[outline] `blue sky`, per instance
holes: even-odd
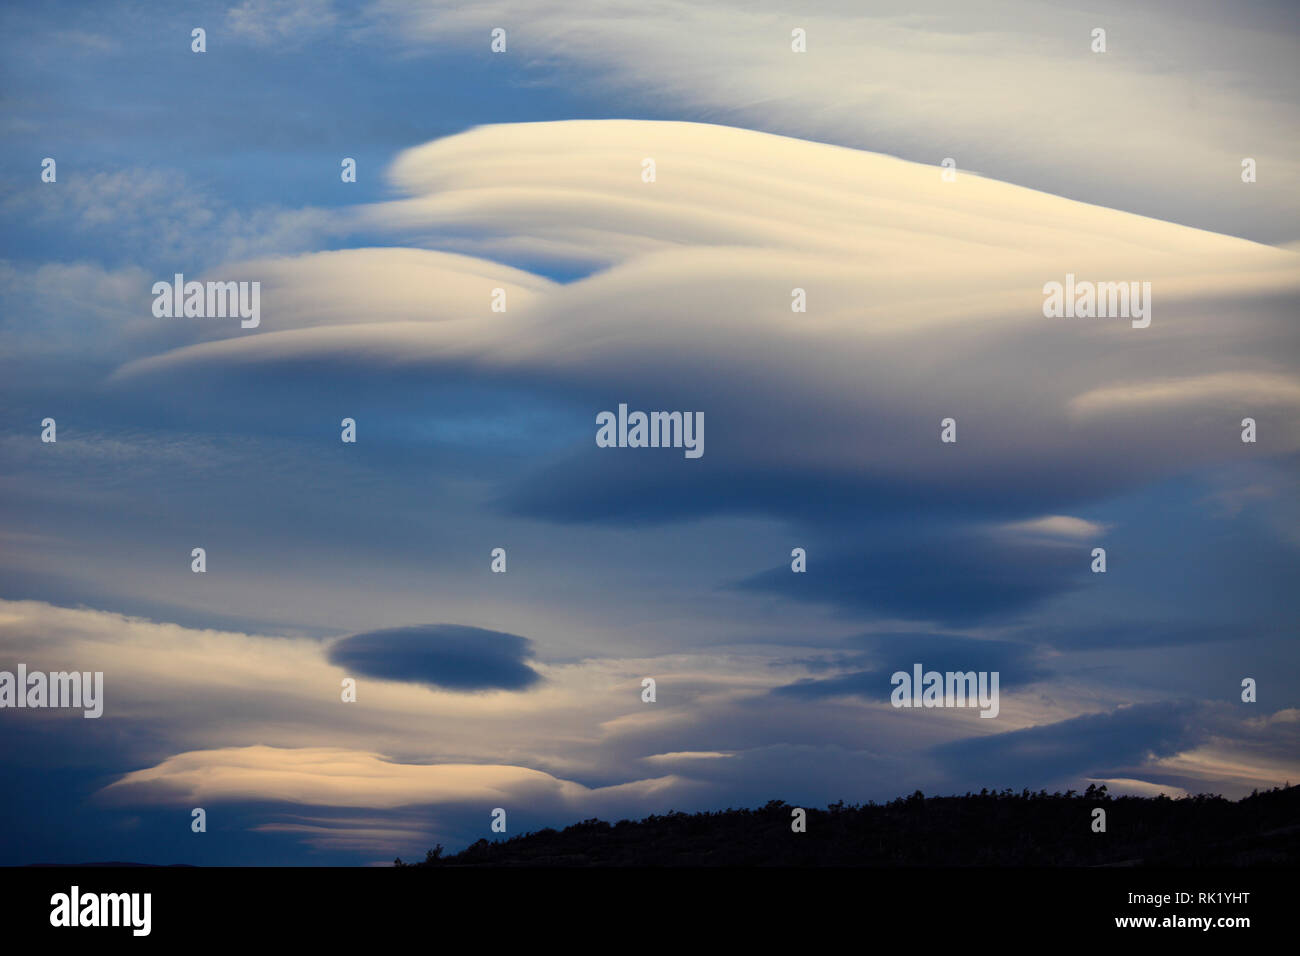
[[[1238,794],[1296,779],[1300,688],[1295,632],[1299,536],[1296,213],[1297,15],[1287,4],[1252,4],[1225,20],[1212,6],[886,5],[610,4],[357,4],[251,1],[229,5],[49,4],[0,12],[4,93],[0,119],[0,668],[104,670],[106,714],[2,710],[0,862],[374,863],[486,837],[493,807],[507,808],[510,833],[577,820],[784,801],[807,805],[1014,786]],[[936,670],[998,670],[1001,713],[891,708],[889,674],[916,661]],[[262,324],[154,317],[151,286],[175,275],[261,282]],[[595,447],[595,414],[619,407],[704,411],[706,453]],[[1044,318],[1041,286],[1065,275],[1153,283],[1153,320]],[[958,419],[957,444],[938,441],[943,417]],[[790,52],[791,28],[807,29],[808,53]],[[357,159],[358,182],[340,182],[341,158]],[[1242,417],[1258,421],[1258,442],[1240,442]],[[1107,548],[1107,573],[1091,573],[1092,548]],[[1240,701],[1243,677],[1259,681],[1258,702]],[[1107,53],[1089,50],[1094,26],[1107,28]],[[508,30],[506,54],[488,49],[495,26]],[[190,52],[193,27],[207,29],[207,53]],[[190,832],[190,810],[202,806],[209,832]],[[340,442],[342,418],[357,420],[357,443]],[[791,573],[792,548],[808,551],[807,573]],[[792,287],[806,289],[808,312],[790,311]],[[57,419],[58,442],[39,440],[44,417]],[[492,289],[507,289],[508,312],[490,311]],[[1258,181],[1242,183],[1241,158],[1257,160]],[[206,548],[207,571],[191,572],[191,548]],[[57,159],[57,183],[40,181],[45,156]]]

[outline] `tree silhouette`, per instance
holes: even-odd
[[[729,809],[690,814],[674,811],[637,821],[588,819],[561,830],[547,829],[492,842],[481,838],[458,854],[447,855],[440,843],[413,867],[514,865],[567,866],[858,865],[895,866],[981,865],[1004,866],[1092,866],[1122,863],[1179,866],[1295,865],[1300,859],[1300,787],[1260,791],[1238,802],[1206,794],[1177,799],[1109,795],[1105,785],[1090,784],[1082,794],[1008,789],[947,797],[925,797],[919,790],[882,805],[833,803],[824,810],[807,807],[807,832],[792,832],[789,802],[774,799],[757,809]],[[1108,832],[1092,832],[1090,811],[1099,801],[1108,804]]]

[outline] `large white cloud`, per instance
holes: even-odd
[[[524,767],[487,764],[402,764],[387,760],[376,754],[328,747],[282,748],[251,746],[190,752],[171,757],[156,766],[128,774],[108,787],[107,794],[125,799],[162,799],[176,802],[246,800],[250,798],[335,807],[387,809],[412,805],[501,801],[575,803],[591,792],[587,787]],[[623,788],[643,793],[672,786],[671,777],[636,782]]]
[[[851,0],[823,0],[814,5],[758,4],[744,0],[618,0],[595,5],[578,0],[387,1],[372,4],[370,18],[413,54],[437,57],[452,46],[477,54],[508,77],[511,66],[525,70],[527,78],[568,88],[615,113],[721,122],[892,153],[931,163],[954,156],[958,166],[1085,200],[1270,241],[1295,238],[1298,165],[1294,137],[1300,109],[1292,64],[1299,53],[1295,21],[1285,2],[1217,10],[1211,6],[1098,0],[1084,9],[1032,0],[1002,0],[974,5],[955,0],[912,0],[864,4]],[[509,33],[507,53],[489,53],[489,33],[499,26]],[[1245,186],[1240,179],[1242,157],[1258,160],[1259,182]],[[791,31],[806,30],[807,53],[791,52]],[[1092,32],[1107,30],[1107,52],[1092,53]]]
[[[1287,315],[1300,288],[1300,257],[1294,252],[1085,204],[967,174],[945,182],[937,168],[850,149],[718,126],[632,121],[577,121],[485,127],[409,150],[393,164],[392,179],[410,197],[354,212],[369,227],[452,248],[465,244],[496,260],[431,251],[363,249],[241,264],[225,274],[271,281],[259,333],[218,328],[224,339],[138,360],[119,370],[120,380],[181,369],[322,358],[368,368],[399,364],[466,368],[487,379],[547,381],[600,397],[604,407],[654,394],[709,413],[709,444],[731,469],[798,469],[875,481],[1016,487],[1073,473],[1092,492],[1241,454],[1236,432],[1244,415],[1268,420],[1261,456],[1300,449],[1300,393],[1294,360],[1299,335]],[[1135,329],[1128,318],[1045,318],[1043,286],[1069,274],[1086,281],[1150,283],[1150,326]],[[606,268],[558,286],[497,262],[548,255]],[[937,442],[939,420],[950,415],[961,421],[957,448]],[[501,286],[512,296],[507,313],[491,312],[491,291]],[[795,288],[806,291],[807,313],[791,312]],[[641,179],[646,156],[656,161],[656,182]]]

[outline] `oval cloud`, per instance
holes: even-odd
[[[332,645],[329,652],[330,661],[362,675],[390,680],[420,683],[446,690],[469,692],[496,690],[524,690],[540,681],[542,677],[523,661],[531,657],[531,641],[517,635],[462,625],[432,624],[385,629],[355,634],[344,638]]]

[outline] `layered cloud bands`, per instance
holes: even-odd
[[[111,740],[56,759],[104,762],[93,798],[150,808],[243,803],[259,830],[348,848],[430,836],[465,843],[483,833],[485,811],[509,803],[514,827],[792,797],[808,804],[1005,784],[1072,785],[1089,778],[1189,789],[1276,784],[1293,768],[1294,687],[1269,685],[1259,718],[1241,716],[1240,679],[1287,671],[1295,643],[1276,639],[1295,612],[1285,581],[1300,533],[1286,499],[1300,445],[1299,256],[1292,252],[1137,216],[888,156],[713,125],[596,120],[484,127],[403,152],[390,169],[400,199],[330,212],[332,235],[359,236],[357,248],[232,263],[203,278],[262,282],[261,324],[164,318],[120,345],[129,356],[78,414],[60,412],[60,443],[10,440],[26,502],[54,502],[14,541],[93,564],[117,592],[159,594],[206,614],[207,630],[157,623],[171,608],[131,618],[29,602],[0,603],[0,650],[35,667],[105,670]],[[917,664],[943,671],[994,670],[1004,677],[999,715],[891,708],[890,674]],[[596,446],[596,415],[620,405],[704,413],[705,455]],[[1145,328],[1122,316],[1047,315],[1044,286],[1075,281],[1149,286]],[[85,541],[97,515],[128,529],[141,563]],[[215,610],[252,607],[258,594],[272,625],[212,623]],[[32,731],[70,747],[66,721],[23,714]],[[158,439],[123,430],[159,405]],[[1089,552],[1101,541],[1112,551],[1107,575],[1089,573]],[[510,574],[489,571],[489,548],[509,549]],[[190,573],[190,547],[208,548],[208,572]],[[1196,644],[1197,660],[1170,666],[1172,648]],[[342,417],[357,421],[358,443],[339,442]],[[788,565],[794,546],[808,549],[806,574]],[[1241,442],[1242,418],[1255,418],[1258,442]],[[659,681],[654,705],[640,697],[644,677]]]
[[[854,150],[718,126],[636,121],[577,121],[485,127],[409,150],[394,163],[390,178],[409,198],[353,210],[354,224],[413,243],[467,251],[366,248],[239,264],[226,272],[268,283],[260,332],[203,328],[213,340],[137,359],[118,370],[118,380],[283,363],[322,362],[363,373],[405,368],[458,373],[583,398],[596,411],[621,398],[706,411],[709,452],[690,469],[580,449],[539,482],[510,490],[505,500],[513,510],[566,520],[602,520],[638,497],[663,503],[651,518],[733,509],[795,513],[791,488],[815,478],[850,500],[873,496],[951,508],[1017,500],[1020,518],[1240,454],[1240,418],[1255,417],[1267,436],[1261,454],[1286,455],[1300,447],[1300,379],[1283,357],[1295,353],[1300,332],[1287,317],[1300,288],[1300,257],[1293,252],[1084,204],[960,172],[950,183],[937,168]],[[1127,317],[1046,317],[1044,286],[1069,276],[1091,283],[1150,283],[1150,326],[1136,329]],[[595,272],[558,285],[503,263]],[[958,443],[939,443],[940,420],[956,418]]]
[[[950,792],[1006,780],[1035,785],[1073,784],[1085,776],[1186,790],[1225,786],[1235,794],[1295,777],[1296,710],[1277,710],[1246,718],[1233,704],[1155,700],[1131,707],[1060,675],[1048,684],[1042,661],[1022,645],[913,634],[863,638],[835,658],[791,659],[777,648],[725,655],[702,653],[643,659],[596,657],[565,664],[537,664],[547,679],[535,689],[484,695],[413,686],[425,673],[361,677],[354,704],[339,699],[340,678],[358,671],[334,662],[339,643],[190,629],[102,612],[0,600],[0,657],[51,670],[73,661],[105,672],[105,719],[87,723],[76,713],[6,711],[16,731],[0,740],[0,755],[10,762],[40,759],[45,771],[26,798],[64,801],[62,773],[89,776],[88,809],[112,826],[124,813],[159,812],[155,831],[171,853],[197,853],[173,814],[204,806],[215,829],[284,835],[324,850],[367,853],[407,852],[437,840],[466,844],[483,834],[491,808],[508,808],[512,832],[597,815],[611,817],[749,803],[775,793],[815,805],[846,797],[888,799],[916,786]],[[912,712],[888,706],[889,672],[919,658],[934,666],[992,668],[1006,678],[997,727],[963,710]],[[402,633],[434,647],[460,647],[466,631],[443,627],[375,631],[398,663],[409,654]],[[658,676],[659,700],[651,706],[640,699],[640,678],[649,672]]]

